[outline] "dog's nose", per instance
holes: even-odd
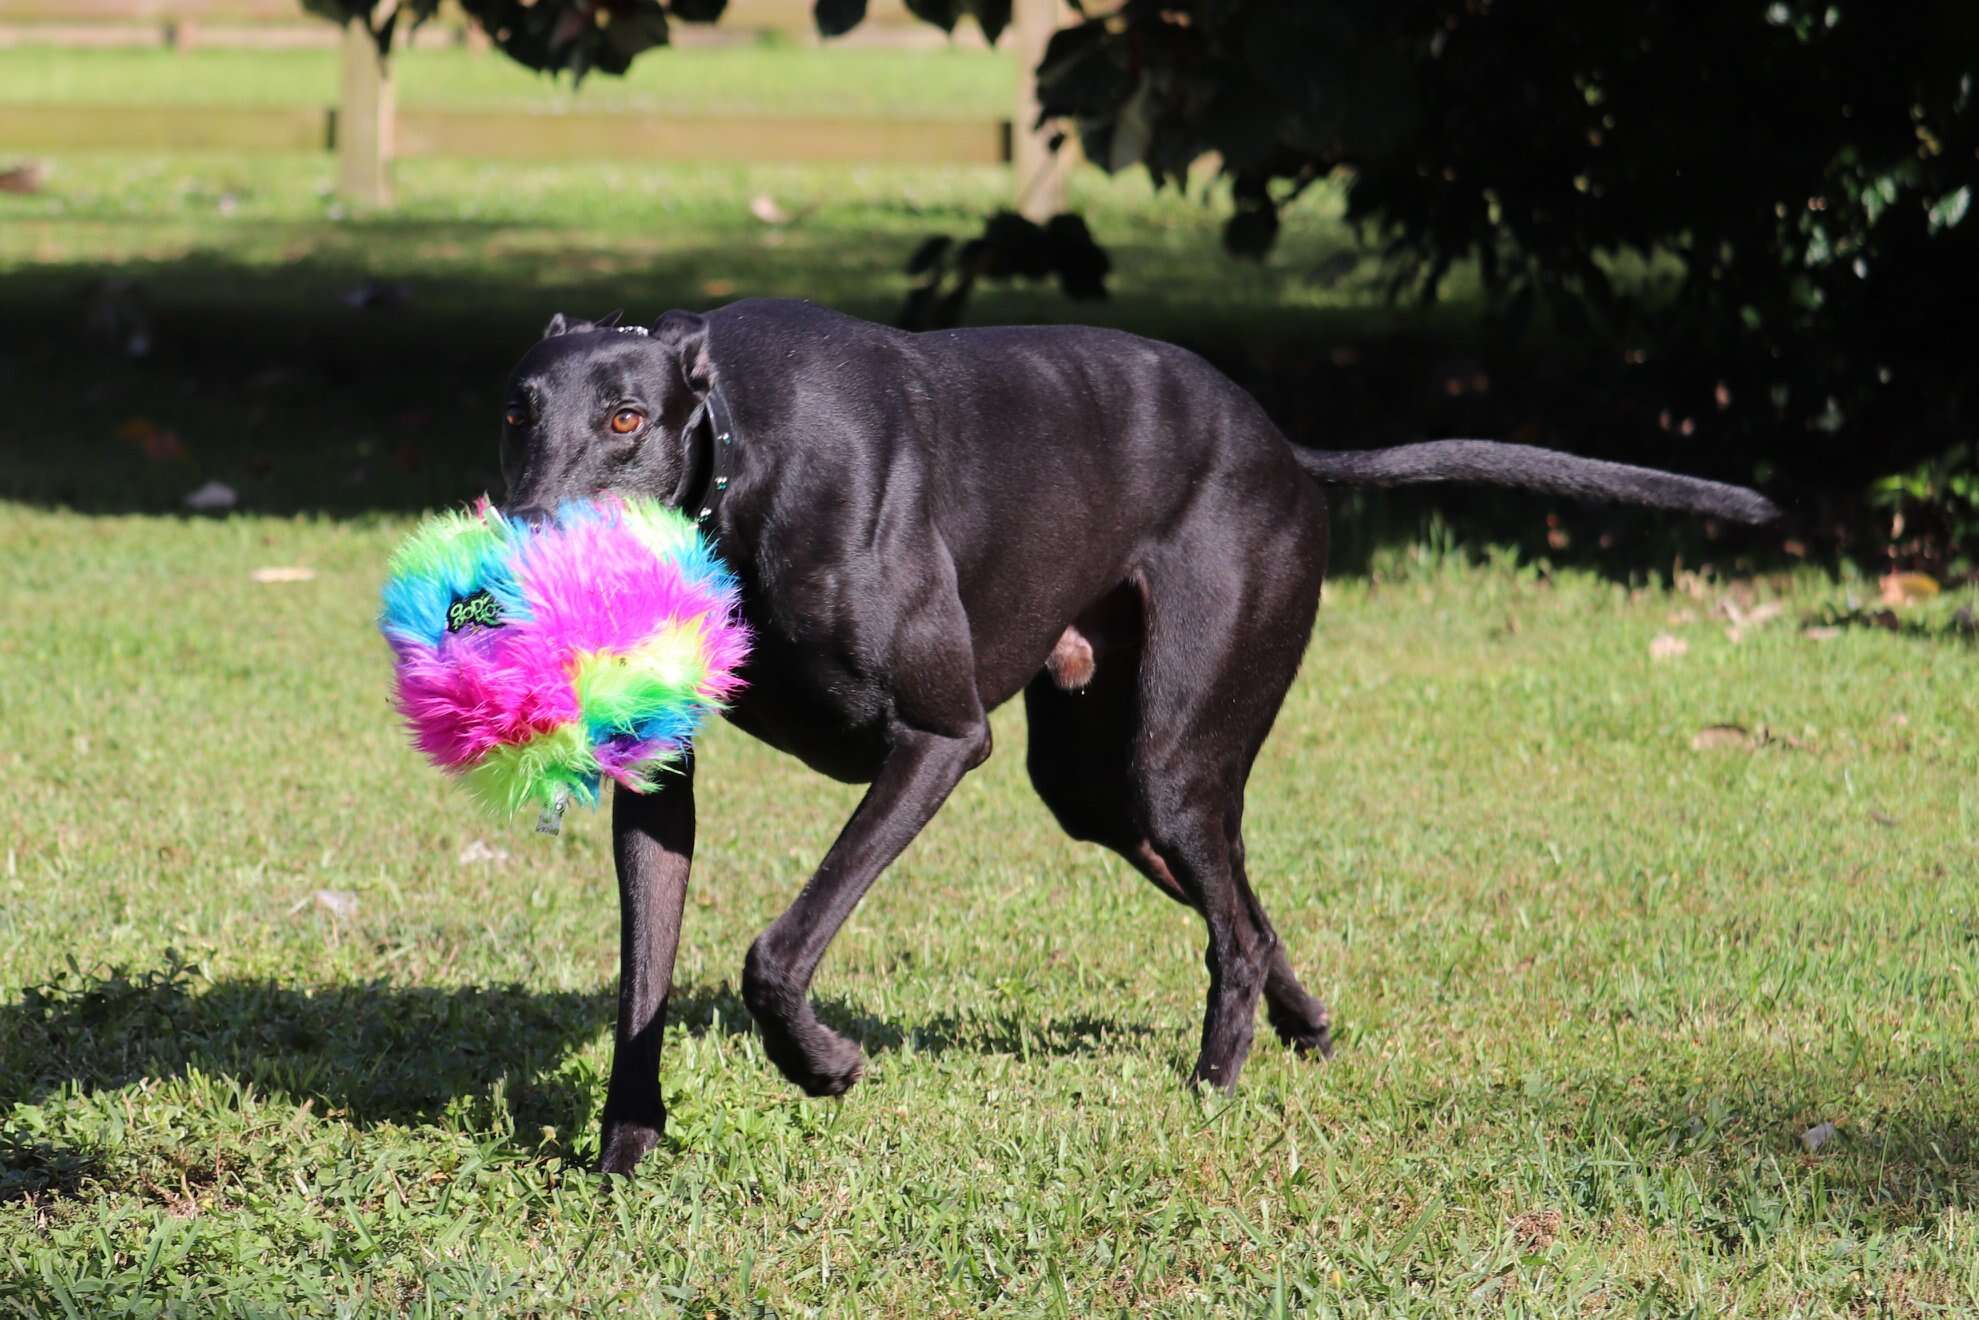
[[[512,507],[504,511],[503,515],[507,520],[533,526],[542,522],[550,517],[551,511],[545,507],[532,504]]]

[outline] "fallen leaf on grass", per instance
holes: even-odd
[[[491,846],[484,841],[477,838],[464,847],[458,857],[458,865],[465,866],[481,863],[504,864],[510,859],[510,854],[505,850]]]
[[[1817,1152],[1835,1138],[1840,1133],[1836,1123],[1825,1121],[1805,1130],[1800,1136],[1800,1141],[1806,1151],[1811,1154]]]
[[[1720,603],[1721,612],[1731,621],[1732,626],[1727,629],[1727,636],[1735,644],[1741,641],[1745,634],[1784,614],[1786,609],[1785,605],[1778,601],[1765,602],[1748,611],[1740,608],[1736,602],[1728,598]]]
[[[1887,605],[1900,606],[1919,600],[1937,596],[1941,590],[1940,584],[1928,574],[1914,572],[1888,574],[1880,579],[1880,600]]]
[[[299,900],[289,909],[291,916],[312,905],[319,907],[340,919],[348,919],[356,914],[359,904],[357,896],[349,891],[320,889]]]
[[[1899,823],[1897,819],[1879,810],[1871,810],[1868,815],[1871,821],[1886,828],[1896,828]]]
[[[232,509],[238,504],[238,493],[230,486],[220,481],[208,481],[187,494],[183,500],[185,507],[197,512],[220,512]]]
[[[412,300],[411,286],[401,281],[374,280],[365,281],[341,293],[338,300],[357,310],[388,310],[403,307]]]
[[[1521,1213],[1510,1220],[1510,1227],[1524,1250],[1541,1250],[1551,1245],[1557,1238],[1564,1221],[1561,1212],[1551,1209]]]
[[[1792,750],[1806,750],[1806,743],[1792,735],[1780,733],[1763,724],[1750,731],[1738,724],[1718,724],[1705,727],[1692,737],[1691,746],[1694,750],[1708,750],[1734,748],[1745,750],[1755,750],[1772,746],[1782,746]]]
[[[1821,625],[1808,627],[1803,629],[1803,635],[1811,640],[1822,641],[1833,640],[1841,635],[1841,628],[1834,626]]]
[[[1688,650],[1688,643],[1668,633],[1663,633],[1654,638],[1649,645],[1649,654],[1653,660],[1663,660],[1685,655]]]
[[[41,162],[34,161],[0,170],[0,192],[32,194],[40,191],[46,179],[47,169]]]
[[[313,580],[316,575],[313,569],[301,566],[270,566],[252,570],[251,579],[258,583],[281,583],[300,582]]]
[[[120,425],[116,433],[120,439],[137,446],[148,461],[156,463],[177,461],[186,458],[186,449],[179,435],[174,431],[159,427],[147,419],[133,417]]]

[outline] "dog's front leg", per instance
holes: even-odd
[[[600,1166],[604,1173],[628,1173],[659,1140],[665,1118],[658,1073],[667,1001],[678,943],[695,836],[692,758],[687,759],[678,775],[669,775],[658,789],[645,795],[617,788],[613,804],[614,851],[621,906],[620,986],[613,1059],[603,1116]]]
[[[762,1033],[767,1053],[785,1075],[810,1095],[834,1095],[846,1091],[860,1076],[864,1059],[858,1047],[818,1021],[808,997],[810,983],[829,943],[872,883],[929,821],[964,774],[987,757],[991,743],[987,722],[980,722],[959,737],[909,730],[900,735],[860,804],[797,899],[753,942],[744,969],[744,998]]]

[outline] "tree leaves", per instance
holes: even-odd
[[[917,247],[906,265],[906,273],[910,275],[924,275],[936,269],[947,255],[953,243],[952,237],[945,235],[936,235],[930,237]]]
[[[1934,233],[1942,229],[1948,229],[1957,225],[1965,218],[1970,206],[1972,188],[1968,183],[1947,194],[1930,207],[1928,215],[1931,228]]]
[[[1591,348],[1658,340],[1684,345],[1688,379],[1662,382],[1671,393],[1697,395],[1722,382],[1733,397],[1773,403],[1716,413],[1711,458],[1730,477],[1741,452],[1767,455],[1785,476],[1852,482],[1960,442],[1979,421],[1968,353],[1938,328],[1965,316],[1960,290],[1979,287],[1979,224],[1968,223],[1979,176],[1979,98],[1970,94],[1979,10],[1967,0],[1925,0],[1899,8],[1831,7],[1809,22],[1761,23],[1750,5],[1590,7],[1562,0],[1503,5],[1447,0],[1402,6],[1343,0],[1132,0],[1053,36],[1037,75],[1045,114],[1073,119],[1088,158],[1112,170],[1140,163],[1160,186],[1213,152],[1234,189],[1224,243],[1232,254],[1259,259],[1273,246],[1287,189],[1341,172],[1350,178],[1348,221],[1383,246],[1393,295],[1435,297],[1448,272],[1473,259],[1508,325],[1535,324]],[[1633,303],[1608,284],[1616,266],[1672,272],[1674,295]],[[1906,384],[1887,389],[1890,364],[1900,364]]]
[[[959,323],[973,286],[979,278],[1040,280],[1055,277],[1062,291],[1072,299],[1097,299],[1106,297],[1105,278],[1110,272],[1110,260],[1079,215],[1061,214],[1040,225],[1014,212],[1002,211],[990,216],[982,234],[956,247],[948,235],[935,235],[924,241],[909,259],[907,273],[923,277],[904,302],[898,320],[903,328],[920,330],[951,327]]]
[[[1154,133],[1155,93],[1152,81],[1144,78],[1135,91],[1121,107],[1116,117],[1107,155],[1102,162],[1109,173],[1116,173],[1144,160]]]
[[[659,0],[486,0],[461,0],[462,8],[483,27],[504,54],[529,68],[554,73],[567,73],[577,80],[594,70],[621,76],[641,52],[669,43],[668,13]],[[726,0],[676,0],[674,8],[685,21],[711,21],[723,12]]]
[[[1012,19],[1012,0],[966,0],[966,8],[975,18],[985,38],[991,45],[995,44]]]
[[[962,0],[904,0],[905,6],[916,18],[938,27],[945,32],[951,32],[962,13]]]
[[[906,9],[917,18],[951,33],[959,20],[965,15],[974,17],[987,40],[993,45],[1011,20],[1012,11],[1011,0],[905,0]]]
[[[820,36],[827,38],[837,37],[849,32],[865,18],[867,11],[867,0],[816,0],[813,10],[814,21]]]

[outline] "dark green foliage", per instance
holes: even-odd
[[[1111,261],[1094,240],[1085,222],[1076,214],[1061,214],[1040,225],[1009,210],[992,214],[981,235],[956,246],[948,235],[933,236],[918,246],[905,267],[908,274],[921,277],[921,283],[910,292],[897,319],[908,329],[948,328],[958,324],[977,279],[1037,281],[1055,277],[1067,298],[1100,299],[1106,296],[1105,280]]]
[[[813,13],[818,32],[825,37],[839,36],[853,29],[864,19],[867,7],[866,0],[816,0]]]
[[[1011,0],[905,0],[906,8],[917,18],[950,32],[965,15],[974,17],[986,38],[993,44],[1011,20]]]
[[[1979,70],[1979,8],[1953,0],[1902,6],[1775,4],[1585,6],[1562,1],[1280,4],[1264,0],[1135,0],[1055,36],[1039,76],[1047,113],[1077,116],[1089,156],[1113,170],[1143,163],[1158,183],[1180,180],[1189,161],[1213,151],[1232,180],[1235,209],[1225,240],[1235,254],[1258,258],[1275,238],[1274,210],[1284,196],[1337,169],[1351,177],[1348,219],[1385,246],[1397,296],[1434,297],[1453,265],[1473,261],[1515,332],[1540,312],[1579,340],[1662,350],[1682,363],[1668,384],[1676,409],[1708,418],[1714,439],[1804,481],[1859,480],[1969,436],[1979,401],[1968,349],[1942,329],[1961,320],[1968,290],[1979,286],[1979,224],[1965,223],[1979,169],[1973,78]],[[1668,264],[1675,283],[1631,300],[1610,284],[1609,265],[1625,255]]]
[[[1979,548],[1979,452],[1970,444],[1959,444],[1909,470],[1886,476],[1871,487],[1870,502],[1890,518],[1888,537],[1894,558],[1958,576],[1973,571],[1973,552]]]

